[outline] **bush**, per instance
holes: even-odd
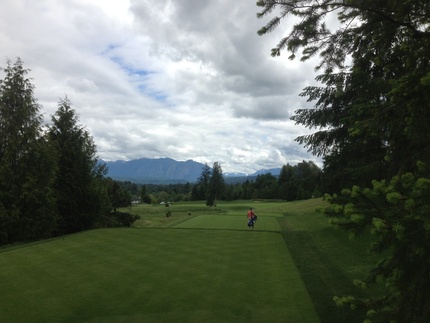
[[[111,213],[103,218],[100,222],[100,227],[131,227],[134,222],[139,219],[141,217],[137,215],[133,215],[127,212],[111,212]]]

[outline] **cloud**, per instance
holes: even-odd
[[[279,167],[287,163],[293,164],[305,160],[317,160],[294,142],[294,138],[310,131],[292,123],[289,119],[296,109],[306,107],[307,103],[298,95],[305,86],[314,83],[313,63],[290,61],[283,57],[271,58],[269,49],[276,45],[283,33],[282,27],[268,36],[259,37],[256,32],[266,21],[255,18],[259,7],[245,1],[182,1],[164,0],[152,1],[132,0],[128,1],[98,0],[41,0],[35,1],[16,0],[0,2],[0,45],[4,59],[21,57],[36,87],[35,94],[43,108],[46,123],[56,110],[59,99],[67,95],[80,117],[80,122],[90,130],[98,149],[98,155],[106,160],[169,157],[179,160],[191,159],[210,164],[219,161],[224,171],[240,171],[250,173],[262,168]]]

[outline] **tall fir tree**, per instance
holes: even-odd
[[[297,193],[294,172],[294,167],[288,164],[282,167],[281,170],[279,177],[278,176],[279,196],[280,198],[289,201],[295,200],[297,197]]]
[[[57,197],[57,205],[59,212],[59,234],[71,233],[93,228],[96,224],[100,216],[110,211],[111,207],[107,197],[107,188],[102,179],[105,172],[104,167],[97,162],[96,147],[88,131],[78,124],[78,117],[74,109],[72,109],[70,100],[66,98],[59,102],[58,109],[52,119],[52,125],[49,131],[49,138],[57,149],[59,168],[55,186]]]
[[[216,206],[217,201],[221,196],[225,188],[225,181],[223,175],[222,169],[220,163],[216,162],[214,162],[211,176],[209,180],[208,190],[207,205],[212,206]]]
[[[147,193],[147,189],[146,185],[142,185],[141,190],[140,197],[140,201],[143,203],[151,204],[151,199],[149,194]]]
[[[13,65],[9,60],[4,70],[5,76],[0,82],[0,243],[9,243],[17,241],[45,238],[51,236],[56,228],[57,218],[53,189],[56,167],[55,152],[44,137],[42,129],[42,116],[40,112],[41,107],[34,96],[34,86],[29,78],[27,78],[28,70],[24,69],[22,61],[18,58]]]
[[[209,183],[212,172],[211,168],[209,167],[207,163],[205,163],[202,169],[202,172],[197,181],[197,185],[194,186],[192,195],[194,200],[204,200],[208,198],[209,187]]]

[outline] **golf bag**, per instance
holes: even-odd
[[[257,216],[255,214],[248,222],[248,227],[253,227],[256,220],[257,220]]]

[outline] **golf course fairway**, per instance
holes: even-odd
[[[315,306],[286,242],[279,220],[284,217],[283,206],[289,203],[268,203],[266,209],[261,205],[255,230],[248,230],[242,205],[227,203],[225,207],[219,206],[218,212],[193,210],[194,204],[187,206],[185,211],[178,206],[172,206],[172,220],[160,226],[139,226],[128,228],[98,229],[35,243],[4,247],[0,251],[0,316],[2,322],[321,322]],[[149,217],[142,216],[141,224],[150,222],[151,217],[157,222],[162,215],[153,212]]]

